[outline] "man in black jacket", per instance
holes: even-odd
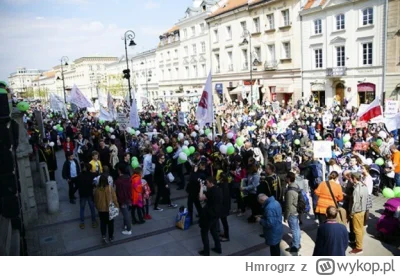
[[[82,169],[82,173],[77,177],[76,182],[76,188],[78,189],[80,200],[80,228],[83,229],[85,228],[84,220],[85,216],[84,217],[85,211],[86,203],[88,203],[91,213],[92,223],[92,227],[95,228],[97,227],[95,208],[94,204],[93,191],[94,185],[93,180],[96,175],[91,172],[91,164],[85,163]]]
[[[206,177],[207,179],[206,170],[206,164],[204,163],[200,163],[199,165],[195,165],[191,173],[189,178],[189,182],[187,186],[186,191],[188,194],[188,198],[187,203],[189,216],[192,218],[192,223],[193,221],[193,204],[195,205],[197,212],[200,218],[202,209],[199,198],[200,187],[199,183],[205,183]]]
[[[80,167],[78,161],[74,157],[73,153],[69,152],[67,154],[67,159],[64,164],[63,167],[62,172],[62,176],[67,182],[69,186],[69,196],[70,202],[71,204],[75,204],[75,192],[77,191],[76,182],[77,177],[80,175]]]

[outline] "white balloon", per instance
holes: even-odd
[[[222,154],[226,154],[227,152],[228,147],[225,145],[221,145],[219,149]]]
[[[112,133],[114,132],[114,128],[110,127],[109,132]]]
[[[202,129],[201,128],[199,132],[201,136],[202,135],[204,134],[204,130]]]
[[[346,148],[351,148],[351,142],[346,142],[345,145]]]
[[[212,133],[209,133],[207,136],[208,139],[211,140],[212,140],[213,136],[212,138]]]
[[[272,126],[273,128],[277,128],[277,124],[275,123],[273,123]]]
[[[305,124],[310,125],[310,122],[308,121],[305,122],[307,123]]]
[[[179,158],[182,160],[186,161],[187,159],[187,155],[183,152],[182,151],[179,155]]]
[[[183,139],[184,138],[184,134],[183,133],[179,133],[178,136],[179,139]]]
[[[111,137],[109,137],[113,140],[115,140],[116,139],[115,135],[111,135]]]
[[[230,146],[234,146],[233,145],[232,143],[228,143],[226,146],[229,148]]]
[[[126,132],[130,133],[132,130],[132,128],[131,127],[127,127],[126,130]]]
[[[192,132],[191,135],[191,137],[196,138],[197,137],[197,133],[196,132]]]
[[[366,165],[370,165],[374,162],[373,161],[371,158],[367,158],[366,161]]]
[[[234,133],[233,132],[229,132],[228,134],[227,132],[227,137],[228,139],[232,139],[234,137]]]
[[[184,143],[185,146],[188,146],[190,144],[189,141],[185,140]]]
[[[316,125],[316,123],[314,122],[312,122],[312,126],[315,127]]]
[[[382,139],[386,139],[387,138],[387,134],[383,131],[380,131],[378,134],[378,136],[382,138]]]
[[[55,126],[53,126],[53,130],[57,130],[57,127]]]
[[[186,145],[182,146],[182,150],[184,151],[188,149],[188,148],[185,142],[188,142],[186,141],[183,143]]]
[[[199,126],[197,125],[194,126],[195,130],[199,131],[197,130],[199,130]]]
[[[138,130],[137,130],[135,134],[137,135],[135,136],[139,136],[141,132]]]
[[[54,142],[51,142],[49,143],[50,147],[54,147],[55,143],[54,145]]]

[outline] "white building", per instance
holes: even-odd
[[[351,105],[356,106],[360,104],[370,102],[376,97],[381,98],[382,88],[383,63],[385,58],[383,46],[384,22],[384,1],[378,0],[355,0],[351,1],[341,0],[309,0],[301,11],[302,21],[302,43],[301,54],[303,58],[303,91],[306,98],[313,95],[315,101],[322,105],[330,105],[334,99],[340,102],[348,101]]]
[[[11,89],[16,93],[18,97],[24,97],[24,92],[25,94],[28,90],[32,90],[33,88],[32,82],[45,71],[41,70],[35,69],[27,69],[24,67],[19,67],[21,68],[17,68],[17,71],[10,74],[8,78],[8,84]]]
[[[39,98],[42,101],[47,102],[49,99],[49,95],[52,93],[57,93],[57,85],[59,85],[59,82],[57,82],[57,76],[55,71],[51,70],[51,71],[44,72],[32,81],[32,85],[34,90],[35,98]]]
[[[158,62],[159,98],[169,100],[173,98],[193,96],[197,98],[202,92],[210,67],[209,33],[205,19],[214,11],[218,8],[218,1],[210,0],[194,0],[191,7],[188,7],[184,18],[178,21],[175,26],[165,33],[160,36],[160,42],[156,52],[156,59]]]
[[[301,98],[301,55],[297,49],[300,44],[300,20],[298,14],[300,7],[299,1],[293,0],[284,1],[246,0],[229,0],[205,20],[210,24],[211,34],[211,43],[213,74],[213,80],[218,92],[223,93],[225,99],[243,98],[245,91],[250,102],[250,89],[253,87],[253,93],[252,101],[277,100],[287,102]]]

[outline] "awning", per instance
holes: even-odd
[[[243,90],[246,94],[250,93],[251,89],[251,85],[239,85],[228,94],[233,95],[238,95],[243,93]],[[254,86],[253,84],[253,91],[259,91],[259,85],[255,84]]]
[[[362,83],[358,85],[357,86],[357,91],[360,92],[375,92],[375,86],[376,88],[375,84],[369,83]]]
[[[275,89],[275,92],[273,93],[294,93],[294,90],[292,85],[277,85]]]

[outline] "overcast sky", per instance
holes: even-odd
[[[158,41],[158,36],[173,26],[179,19],[183,18],[187,7],[191,4],[193,0],[0,0],[0,35],[1,39],[0,48],[0,80],[7,80],[10,73],[15,72],[17,67],[22,66],[31,69],[47,70],[58,64],[61,57],[66,55],[71,60],[84,56],[98,55],[103,56],[124,56],[124,44],[122,38],[126,30],[133,30],[136,34],[135,41],[137,45],[134,49],[130,49],[128,53],[132,54],[157,47]]]

